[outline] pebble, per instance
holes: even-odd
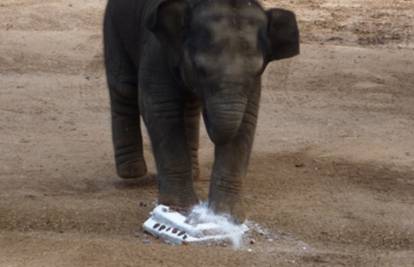
[[[296,163],[295,166],[296,168],[300,168],[304,167],[304,163]]]

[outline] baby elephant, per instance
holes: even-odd
[[[294,56],[299,53],[299,33],[294,13],[281,9],[264,10],[256,0],[108,0],[104,24],[104,42],[106,71],[111,103],[112,130],[117,172],[121,178],[135,178],[147,175],[147,168],[143,156],[142,138],[139,120],[142,115],[151,140],[159,181],[159,203],[182,209],[187,209],[198,202],[192,183],[199,175],[198,165],[199,119],[202,112],[208,135],[216,147],[208,201],[214,212],[230,214],[238,223],[244,219],[241,191],[251,152],[257,120],[261,88],[261,75],[269,62]]]

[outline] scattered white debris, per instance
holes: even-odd
[[[310,253],[312,250],[309,245],[295,238],[289,233],[272,231],[266,227],[253,221],[247,221],[240,225],[234,224],[229,216],[217,215],[210,210],[205,202],[194,207],[187,216],[175,211],[164,205],[157,205],[150,214],[150,216],[143,226],[145,231],[166,242],[172,244],[190,244],[217,245],[223,246],[232,245],[234,249],[242,249],[252,253],[254,248],[258,248],[263,249],[265,246],[267,250],[273,251],[277,242],[277,249],[294,249],[300,253]]]
[[[246,224],[249,228],[250,229],[254,232],[262,236],[269,238],[269,239],[274,237],[270,230],[264,227],[259,224],[252,221],[247,221]]]
[[[154,208],[149,219],[143,224],[144,230],[155,236],[160,238],[167,242],[172,244],[195,243],[211,243],[230,242],[236,248],[240,248],[242,244],[243,236],[249,229],[245,224],[238,225],[231,222],[227,216],[214,214],[208,207],[206,203],[195,206],[187,217],[163,205],[159,205]]]

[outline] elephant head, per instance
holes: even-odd
[[[269,62],[294,56],[299,53],[299,33],[294,13],[281,9],[275,9],[265,10],[256,0],[161,0],[147,19],[147,25],[167,51],[170,67],[184,87],[198,96],[203,101],[203,113],[208,133],[214,144],[225,144],[237,133],[244,115],[249,97],[260,89],[260,77]]]

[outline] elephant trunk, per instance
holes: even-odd
[[[206,99],[203,114],[208,134],[211,140],[217,145],[225,144],[231,141],[238,132],[243,119],[247,104],[247,97],[237,96],[236,97],[222,94],[217,94]]]

